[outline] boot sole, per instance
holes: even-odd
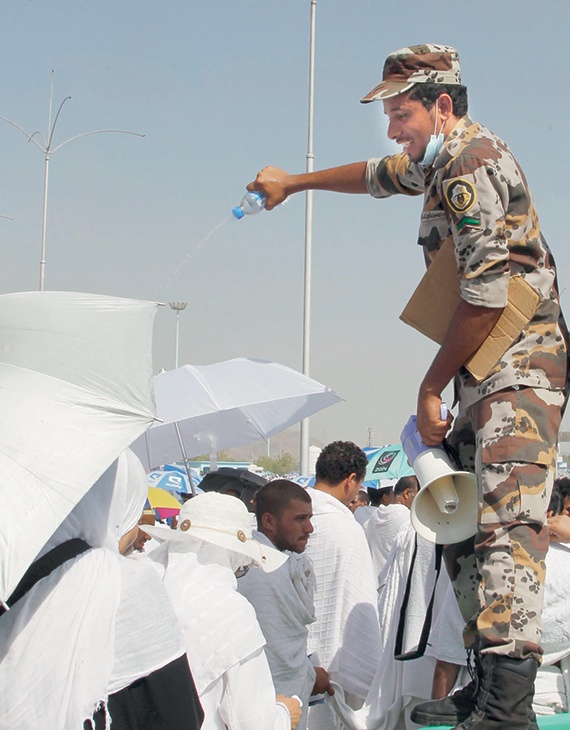
[[[463,716],[451,715],[446,716],[442,715],[435,716],[428,713],[417,712],[412,710],[410,717],[413,722],[420,725],[428,726],[454,726],[468,718],[468,715]]]

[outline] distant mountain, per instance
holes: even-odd
[[[273,457],[277,456],[282,453],[289,453],[297,459],[300,459],[300,433],[298,429],[288,429],[271,438],[269,444],[269,455]],[[268,455],[268,445],[263,440],[252,444],[227,450],[227,453],[234,459],[240,461],[248,460],[255,461],[256,457]],[[325,445],[318,439],[310,436],[310,446],[316,446],[322,449]]]

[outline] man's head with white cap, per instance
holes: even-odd
[[[282,553],[253,539],[250,514],[242,501],[233,496],[211,492],[206,492],[190,499],[181,507],[176,530],[165,530],[158,527],[145,527],[146,532],[161,541],[166,540],[173,544],[190,548],[205,543],[215,546],[231,554],[242,567],[254,565],[268,572],[280,567],[288,558]]]

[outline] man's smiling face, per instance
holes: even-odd
[[[420,101],[410,99],[408,94],[402,94],[390,98],[384,101],[384,110],[389,120],[388,137],[403,147],[402,151],[407,154],[412,162],[419,162],[423,159],[427,145],[434,130],[436,107],[435,103],[429,112]]]

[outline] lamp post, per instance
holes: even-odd
[[[39,290],[44,291],[45,269],[46,230],[47,224],[47,210],[48,190],[49,168],[50,156],[67,144],[79,138],[96,134],[107,133],[118,133],[142,137],[146,135],[130,131],[110,129],[98,130],[82,133],[71,138],[52,148],[54,132],[63,106],[71,97],[64,98],[59,107],[52,126],[51,122],[52,112],[54,69],[51,74],[47,142],[39,132],[35,132],[31,135],[16,123],[8,118],[0,116],[0,119],[7,122],[25,134],[29,141],[34,143],[45,156],[44,177],[44,185],[41,250]],[[43,146],[35,139],[36,134],[42,138]]]
[[[184,310],[187,306],[187,302],[177,301],[179,302],[170,302],[169,305],[176,313],[176,319],[175,342],[175,368],[178,368],[179,364],[179,320],[180,312]]]
[[[311,307],[311,285],[313,194],[313,190],[306,190],[305,232],[304,287],[303,336],[303,374],[309,377],[310,361],[310,329]],[[310,27],[309,96],[308,107],[308,143],[306,159],[306,172],[311,173],[314,169],[313,134],[314,120],[314,82],[315,58],[316,0],[311,0]],[[300,471],[302,475],[308,474],[309,466],[309,418],[301,420],[300,433]]]

